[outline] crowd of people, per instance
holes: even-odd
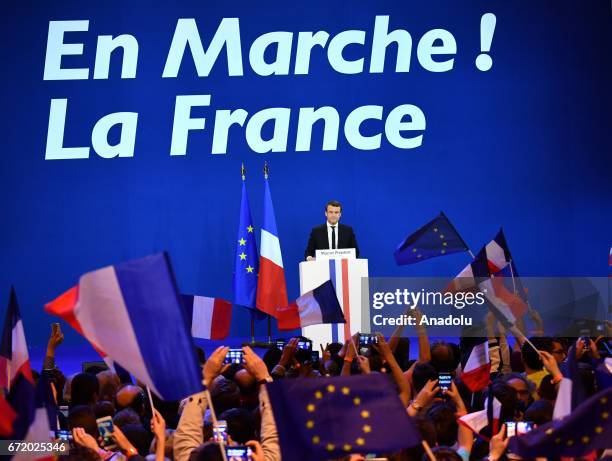
[[[312,352],[298,347],[301,338],[292,338],[281,348],[271,345],[261,356],[245,345],[242,363],[225,364],[228,347],[219,347],[207,359],[199,349],[204,383],[207,390],[178,402],[166,402],[153,397],[153,409],[144,386],[133,382],[126,372],[98,369],[65,377],[58,366],[62,356],[56,357],[56,350],[64,338],[59,330],[54,330],[50,337],[43,371],[53,384],[61,428],[71,432],[71,449],[59,459],[76,460],[138,459],[188,461],[210,461],[223,459],[217,433],[213,429],[213,419],[226,422],[228,436],[224,444],[250,447],[252,461],[276,461],[282,458],[276,424],[265,384],[274,380],[303,379],[326,379],[333,376],[384,373],[395,383],[399,398],[418,429],[425,443],[392,453],[376,453],[376,457],[394,461],[432,459],[452,461],[517,459],[508,451],[507,422],[530,421],[535,427],[551,421],[559,385],[566,371],[568,355],[573,354],[579,365],[580,383],[587,397],[610,385],[609,370],[605,379],[598,373],[609,354],[609,338],[562,338],[544,337],[542,328],[531,331],[530,344],[520,337],[515,338],[490,316],[487,325],[490,365],[490,383],[484,391],[472,393],[461,380],[461,371],[474,345],[483,339],[463,337],[456,342],[448,341],[431,343],[424,327],[417,327],[418,358],[410,360],[410,341],[399,328],[388,340],[379,334],[374,344],[360,347],[358,333],[344,344],[332,343],[322,347],[319,360],[314,360]],[[476,435],[468,426],[458,423],[458,418],[484,408],[486,399],[493,396],[501,403],[500,430],[495,434],[490,423]],[[96,419],[111,416],[113,423],[110,446],[100,434]],[[441,391],[438,380],[440,373],[449,373],[452,377],[449,389]],[[366,454],[353,453],[341,459],[353,461],[365,459]],[[589,456],[605,457],[607,453],[599,451]],[[537,313],[529,312],[538,324]]]

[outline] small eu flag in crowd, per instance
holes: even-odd
[[[234,304],[254,309],[256,305],[257,279],[259,270],[259,266],[258,262],[259,258],[255,238],[255,231],[251,215],[246,186],[245,178],[243,169],[242,193],[240,211],[239,226],[236,241],[235,263],[233,281]]]
[[[407,237],[398,247],[394,252],[395,260],[398,265],[406,265],[411,264],[435,257],[468,250],[467,246],[459,234],[442,211],[440,214],[432,220]]]
[[[352,453],[388,453],[419,444],[421,439],[399,398],[395,386],[387,376],[380,374],[322,379],[289,379],[276,381],[267,385],[271,405],[278,430],[282,458],[294,461],[321,460],[342,457]]]

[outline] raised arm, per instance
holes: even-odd
[[[399,389],[399,396],[405,407],[408,407],[410,399],[410,387],[407,380],[405,378],[402,371],[393,354],[389,345],[385,340],[382,334],[378,333],[377,335],[378,339],[378,345],[375,346],[382,357],[389,367],[392,375]]]

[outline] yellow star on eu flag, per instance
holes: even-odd
[[[254,268],[249,265],[246,269],[248,273],[253,273]]]
[[[254,232],[253,231],[253,228],[250,224],[247,228],[247,232],[250,233]]]
[[[246,260],[247,255],[244,252],[239,255],[239,256],[241,260]]]
[[[242,238],[238,241],[240,246],[245,246],[246,244],[246,240],[243,238]]]

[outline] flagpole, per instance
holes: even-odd
[[[152,417],[155,418],[155,408],[153,402],[152,395],[149,386],[146,386],[147,393],[148,397],[152,412]]]
[[[6,365],[7,373],[7,392],[10,393],[11,387],[11,365],[10,361],[7,361],[7,367]]]
[[[212,401],[212,397],[207,386],[204,392],[207,398],[210,410],[212,421],[213,419],[213,427],[217,426],[218,422]],[[227,461],[227,458],[225,450],[225,445],[222,435],[218,441],[223,460],[223,461]]]
[[[271,344],[271,315],[267,313],[267,329],[268,343]],[[267,161],[265,161],[264,164],[263,170],[264,176],[264,180],[268,181],[269,177],[269,167]]]
[[[426,440],[422,440],[422,442],[421,442],[425,452],[427,455],[430,461],[436,461],[436,459],[427,441]]]

